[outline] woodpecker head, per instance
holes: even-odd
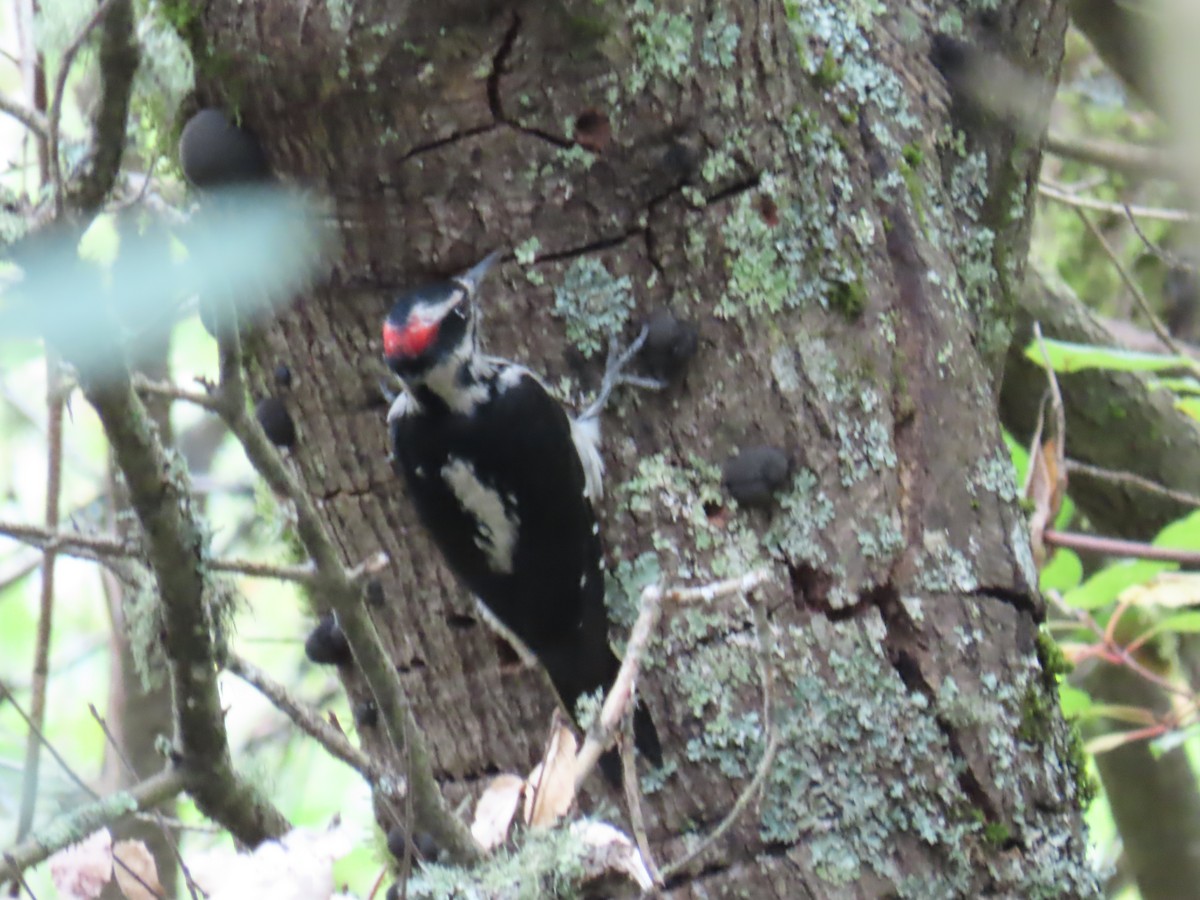
[[[473,267],[447,281],[425,286],[400,296],[395,302],[383,324],[384,358],[389,367],[404,380],[418,383],[432,370],[456,359],[464,363],[475,353],[475,332],[472,302],[484,276],[502,253],[497,249]]]

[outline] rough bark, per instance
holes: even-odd
[[[527,769],[543,745],[552,702],[543,679],[510,663],[425,540],[388,464],[382,408],[372,402],[378,326],[394,290],[466,267],[499,243],[526,251],[489,281],[483,302],[489,350],[524,360],[572,394],[596,381],[600,360],[579,355],[610,321],[639,320],[662,304],[700,325],[701,356],[682,384],[659,396],[624,399],[606,422],[609,490],[601,511],[618,620],[629,611],[629,587],[653,553],[665,578],[702,579],[770,561],[778,582],[756,598],[770,619],[771,721],[783,740],[763,799],[694,870],[671,883],[681,893],[822,896],[1088,895],[1095,889],[1085,863],[1069,744],[1034,648],[1039,603],[1022,520],[993,410],[993,378],[1028,241],[1028,202],[1038,163],[1037,141],[954,103],[928,56],[937,29],[992,48],[1051,84],[1061,55],[1065,3],[1015,1],[977,19],[948,6],[874,15],[862,4],[367,3],[351,7],[215,0],[181,26],[201,61],[200,99],[229,106],[262,140],[274,170],[329,198],[341,245],[326,277],[248,343],[260,391],[277,361],[287,362],[296,384],[286,398],[302,435],[294,460],[353,563],[382,547],[393,558],[377,620],[404,675],[448,794],[458,797],[496,769]],[[653,843],[669,859],[723,816],[753,773],[766,741],[756,618],[740,601],[678,612],[665,628],[641,687],[669,755],[668,772],[645,801]],[[791,452],[796,478],[771,512],[735,510],[719,494],[719,464],[737,448],[768,441]],[[599,308],[556,318],[588,292]]]

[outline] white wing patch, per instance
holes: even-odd
[[[513,572],[513,559],[520,523],[513,497],[507,506],[499,493],[481,482],[472,466],[464,460],[451,458],[441,469],[441,475],[463,508],[476,522],[478,532],[474,542],[485,554],[493,571],[509,575]]]
[[[583,467],[585,478],[584,496],[594,504],[603,497],[603,486],[604,464],[599,452],[599,445],[601,440],[599,419],[594,417],[569,420],[571,436]]]

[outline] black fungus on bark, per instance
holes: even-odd
[[[725,488],[738,503],[745,506],[760,506],[768,504],[776,493],[785,485],[790,474],[791,464],[788,455],[777,448],[765,445],[749,447],[727,460],[723,467],[722,482]]]
[[[269,396],[262,399],[256,406],[256,416],[267,437],[277,446],[287,448],[293,447],[296,442],[296,432],[294,422],[282,400],[273,396]]]
[[[428,860],[435,860],[439,853],[437,843],[429,833],[422,831],[417,831],[414,835],[411,848],[419,859]],[[406,838],[406,831],[401,826],[395,826],[388,831],[386,840],[389,853],[398,860],[402,860],[405,852]]]
[[[678,319],[668,309],[660,309],[651,316],[647,323],[647,337],[638,357],[645,372],[652,377],[665,381],[672,381],[679,377],[698,349],[698,330],[695,324]]]
[[[371,578],[366,582],[365,596],[366,602],[369,607],[376,609],[382,608],[385,602],[385,595],[382,583],[378,578]]]
[[[378,723],[378,708],[375,702],[371,700],[365,700],[354,705],[352,712],[356,726],[360,729],[374,728]]]
[[[317,625],[309,635],[305,643],[305,653],[309,660],[318,665],[346,665],[352,662],[352,654],[345,636],[332,613],[322,615]]]
[[[224,113],[217,109],[209,108],[200,110],[186,124],[181,134],[179,151],[181,167],[188,180],[199,189],[212,189],[226,186],[252,184],[269,180],[270,170],[260,143],[252,134],[230,122]]]
[[[276,385],[282,389],[287,389],[291,387],[292,383],[292,374],[289,367],[283,363],[278,363],[273,372],[273,378]]]

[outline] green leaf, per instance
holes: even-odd
[[[1087,692],[1064,682],[1059,684],[1059,696],[1062,713],[1067,719],[1086,715],[1093,705],[1093,700]]]
[[[1079,557],[1075,552],[1068,549],[1059,548],[1055,552],[1048,563],[1041,571],[1039,577],[1039,586],[1041,591],[1057,590],[1061,593],[1069,591],[1077,587],[1081,584],[1083,576],[1083,568]]]
[[[1157,371],[1181,368],[1191,368],[1193,364],[1189,357],[1131,351],[1114,348],[1045,339],[1043,343],[1052,368],[1057,372],[1068,373],[1095,368],[1119,371]],[[1044,365],[1043,354],[1037,341],[1031,341],[1024,354],[1039,366]]]
[[[1155,537],[1152,543],[1156,547],[1184,550],[1200,550],[1200,510],[1196,510],[1183,517],[1168,524]]]
[[[1185,398],[1176,399],[1175,408],[1196,420],[1200,420],[1200,398],[1190,397]]]
[[[1170,615],[1154,626],[1153,631],[1157,633],[1165,631],[1175,633],[1200,633],[1200,611],[1187,611]]]
[[[1154,378],[1148,380],[1151,388],[1163,389],[1181,394],[1200,394],[1200,379],[1190,377],[1176,377]]]
[[[1154,561],[1139,560],[1118,562],[1099,571],[1078,587],[1064,593],[1062,602],[1079,609],[1094,610],[1113,603],[1122,591],[1134,585],[1142,583],[1160,572],[1174,569],[1177,564]]]

